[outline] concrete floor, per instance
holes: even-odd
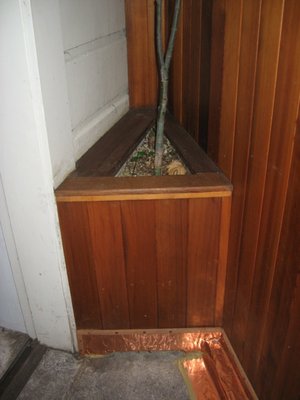
[[[176,364],[177,359],[184,356],[179,352],[133,353],[117,353],[101,358],[89,358],[77,359],[71,354],[55,350],[48,350],[42,360],[18,398],[22,400],[59,399],[123,400],[171,400],[185,400],[189,399],[188,391]]]
[[[185,400],[189,399],[188,391],[177,365],[176,360],[184,356],[181,352],[133,353],[115,353],[111,355],[99,358],[89,358],[77,359],[73,355],[59,351],[48,349],[42,360],[18,398],[22,400],[78,399],[121,400]]]
[[[0,380],[19,353],[20,353],[26,344],[29,338],[28,336],[22,333],[10,331],[4,329],[0,327]]]
[[[187,387],[177,365],[177,360],[184,357],[184,352],[142,352],[114,353],[105,357],[89,358],[82,358],[66,352],[51,349],[47,349],[38,365],[31,376],[22,390],[17,398],[22,400],[56,400],[60,399],[119,400],[188,400],[189,396]],[[5,330],[0,327],[0,383],[5,374],[30,339],[27,335]],[[11,390],[4,398],[9,400],[16,397]],[[25,366],[26,371],[29,369]]]

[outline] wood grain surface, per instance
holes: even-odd
[[[213,1],[209,0],[183,0],[181,6],[181,10],[170,74],[170,80],[169,107],[175,116],[195,139],[199,143],[206,149],[207,140],[210,82],[210,59],[211,47],[210,43]],[[151,0],[126,0],[126,15],[128,47],[129,93],[131,107],[145,107],[149,106],[156,107],[158,98],[158,86],[155,47],[154,21],[155,11],[155,2]],[[164,16],[165,36],[167,36],[173,14],[174,0],[164,0]]]
[[[223,311],[225,280],[226,252],[224,248],[228,236],[220,237],[224,232],[224,223],[230,208],[222,206],[222,198],[204,198],[200,199],[131,201],[85,202],[58,203],[61,226],[77,328],[82,329],[102,328],[107,329],[145,329],[214,326],[220,322]],[[214,315],[218,315],[217,322]]]
[[[224,327],[244,368],[261,399],[298,399],[300,395],[299,340],[299,264],[296,260],[298,252],[294,246],[299,237],[296,226],[299,216],[298,190],[300,171],[298,164],[299,156],[298,132],[295,140],[296,124],[299,119],[300,75],[300,3],[295,0],[245,0],[237,2],[225,1],[222,5],[225,16],[224,55],[221,67],[212,59],[212,73],[219,75],[223,68],[221,114],[212,126],[221,128],[209,132],[209,153],[233,183],[232,212],[230,232],[228,268],[224,315]],[[212,46],[218,46],[219,42],[213,42]],[[228,76],[227,71],[234,71]]]

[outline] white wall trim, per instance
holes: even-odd
[[[17,251],[14,237],[8,212],[7,204],[3,187],[1,173],[0,175],[0,219],[2,227],[5,242],[12,272],[13,277],[17,292],[24,321],[26,332],[31,338],[36,338],[36,333],[30,308],[22,272]]]
[[[122,31],[115,32],[95,39],[86,43],[79,44],[79,45],[64,51],[66,63],[70,62],[77,58],[87,54],[95,51],[99,49],[110,45],[115,42],[119,41],[123,41],[126,36],[125,30],[120,30]]]
[[[99,110],[79,125],[73,130],[74,138],[74,144],[75,158],[78,159],[100,138],[114,125],[116,121],[120,119],[129,109],[129,98],[127,92],[114,99],[107,105]]]
[[[57,218],[57,211],[53,188],[53,179],[44,106],[38,62],[35,36],[31,6],[32,0],[13,0],[12,5],[15,11],[12,32],[16,34],[15,39],[20,47],[20,55],[16,55],[16,59],[20,59],[22,70],[24,86],[19,88],[26,93],[30,90],[30,102],[20,103],[17,96],[16,102],[20,115],[20,121],[24,121],[27,140],[26,145],[17,152],[13,152],[17,136],[23,133],[18,122],[10,125],[11,132],[7,132],[7,149],[13,157],[3,160],[3,185],[15,243],[19,258],[19,262],[25,288],[21,289],[20,298],[23,310],[28,314],[28,302],[31,312],[34,328],[28,324],[30,334],[37,337],[41,342],[50,346],[68,350],[74,350],[74,321],[66,271],[64,265]],[[6,113],[12,113],[13,107],[10,96]],[[27,176],[22,173],[21,164],[26,165]],[[14,79],[6,68],[7,78],[10,80]],[[14,86],[10,95],[16,94],[18,87]],[[4,124],[8,123],[10,114],[6,114]],[[15,194],[15,188],[22,195],[18,198]],[[6,241],[8,236],[6,222]],[[12,243],[8,244],[8,248],[12,248]],[[40,5],[48,3],[43,1]],[[10,177],[9,171],[13,171]]]

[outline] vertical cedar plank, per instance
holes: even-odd
[[[230,234],[228,264],[227,280],[224,313],[224,326],[228,335],[230,335],[238,277],[238,262],[243,226],[243,217],[246,194],[247,194],[247,175],[249,159],[253,110],[255,87],[256,66],[257,60],[261,5],[261,0],[244,1],[242,26],[239,76],[236,127],[232,177],[234,188],[232,199],[232,214],[230,228]]]
[[[183,61],[183,32],[184,30],[182,4],[181,7],[181,11],[179,16],[178,27],[175,40],[174,51],[170,71],[170,88],[169,101],[170,109],[173,114],[176,118],[182,125],[183,121]],[[169,27],[172,19],[172,12],[174,5],[174,0],[172,1],[168,1],[167,14],[167,22],[166,26]]]
[[[259,380],[261,397],[277,400],[286,399],[298,399],[300,391],[300,320],[299,316],[300,304],[300,270],[299,266],[300,254],[300,211],[299,207],[300,201],[300,115],[298,115],[298,129],[296,135],[285,211],[284,220],[280,241],[276,267],[272,288],[272,292],[264,338],[263,349],[261,356],[260,372],[264,376],[268,376],[267,380]],[[290,25],[295,27],[299,23]]]
[[[234,137],[236,118],[236,112],[238,85],[240,45],[243,4],[244,0],[226,0],[226,19],[224,45],[223,83],[222,91],[221,106],[220,134],[219,141],[219,148],[218,163],[227,176],[231,179],[232,173],[232,169],[234,142]]]
[[[227,268],[228,245],[229,235],[230,222],[231,210],[231,197],[222,197],[220,225],[218,233],[219,237],[219,255],[217,275],[216,291],[215,312],[215,326],[223,326],[224,305],[225,295],[226,278]]]
[[[185,22],[190,28],[189,37],[189,42],[190,46],[189,51],[189,56],[184,60],[189,60],[189,62],[184,64],[188,67],[187,74],[188,83],[187,88],[187,96],[189,99],[190,105],[186,110],[186,126],[188,131],[198,143],[199,141],[200,103],[200,85],[201,63],[201,44],[202,22],[202,0],[192,0],[191,14],[189,16],[189,20]]]
[[[271,132],[276,85],[283,9],[283,0],[267,0],[262,3],[261,20],[260,41],[257,68],[253,122],[251,137],[250,157],[247,181],[247,196],[245,204],[243,235],[239,262],[240,266],[239,278],[234,319],[233,333],[235,344],[235,349],[242,360],[248,325],[247,325],[252,294],[256,254],[257,250],[266,174]]]
[[[157,102],[157,82],[156,61],[155,48],[154,25],[154,0],[126,0],[125,4],[126,8],[127,51],[128,57],[128,69],[129,87],[130,107],[135,107],[156,106]]]
[[[186,287],[187,233],[187,200],[164,200],[156,202],[156,231],[157,253],[157,276],[158,298],[158,328],[182,328],[186,326]]]
[[[155,221],[155,206],[154,201],[125,201],[121,203],[122,215],[123,232],[125,251],[127,282],[129,307],[130,323],[131,328],[158,328],[157,315],[157,293],[156,248],[155,225],[152,221]]]
[[[214,325],[218,261],[219,253],[219,233],[221,210],[221,198],[197,199],[189,200],[189,219],[188,242],[187,283],[187,327],[200,326],[210,326]]]
[[[298,26],[300,19],[300,2],[287,1],[285,5],[283,20],[279,62],[273,118],[267,170],[267,176],[264,193],[264,199],[258,247],[254,280],[256,283],[253,289],[250,316],[248,323],[248,337],[245,352],[245,363],[250,365],[250,373],[260,376],[261,354],[263,350],[262,346],[270,301],[270,297],[275,270],[277,254],[284,211],[292,153],[298,110],[300,87],[300,30]],[[261,326],[260,335],[254,340],[253,336],[256,326]],[[255,346],[258,356],[254,358],[252,350]],[[293,76],[293,85],[289,84]]]
[[[191,26],[190,22],[192,18],[192,0],[185,0],[183,3],[182,13],[183,15],[183,61],[183,98],[182,97],[183,104],[183,125],[188,131],[189,111],[192,107],[193,97],[190,95],[191,85],[190,67],[192,46],[191,30]],[[190,62],[186,62],[187,59]]]
[[[220,129],[221,109],[222,92],[223,70],[224,45],[225,25],[225,0],[214,0],[212,8],[212,20],[211,47],[210,86],[209,103],[208,126],[208,141],[207,148],[209,156],[216,162],[218,162]]]
[[[200,67],[199,108],[199,113],[198,134],[200,146],[207,151],[208,131],[209,109],[209,102],[211,78],[210,76],[211,62],[211,46],[212,24],[212,14],[213,2],[210,0],[202,0],[202,9],[201,28]]]
[[[129,317],[127,296],[123,247],[122,238],[120,206],[119,202],[92,202],[88,204],[88,213],[90,228],[90,237],[93,253],[102,315],[103,329],[117,329],[129,327]]]
[[[92,251],[90,244],[90,232],[88,222],[88,217],[86,203],[58,203],[58,208],[60,224],[67,267],[68,276],[76,324],[77,329],[101,329],[102,327],[100,308]]]

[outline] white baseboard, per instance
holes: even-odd
[[[99,110],[73,130],[73,137],[75,160],[77,160],[100,138],[129,110],[129,98],[127,93],[116,98],[109,104]]]

